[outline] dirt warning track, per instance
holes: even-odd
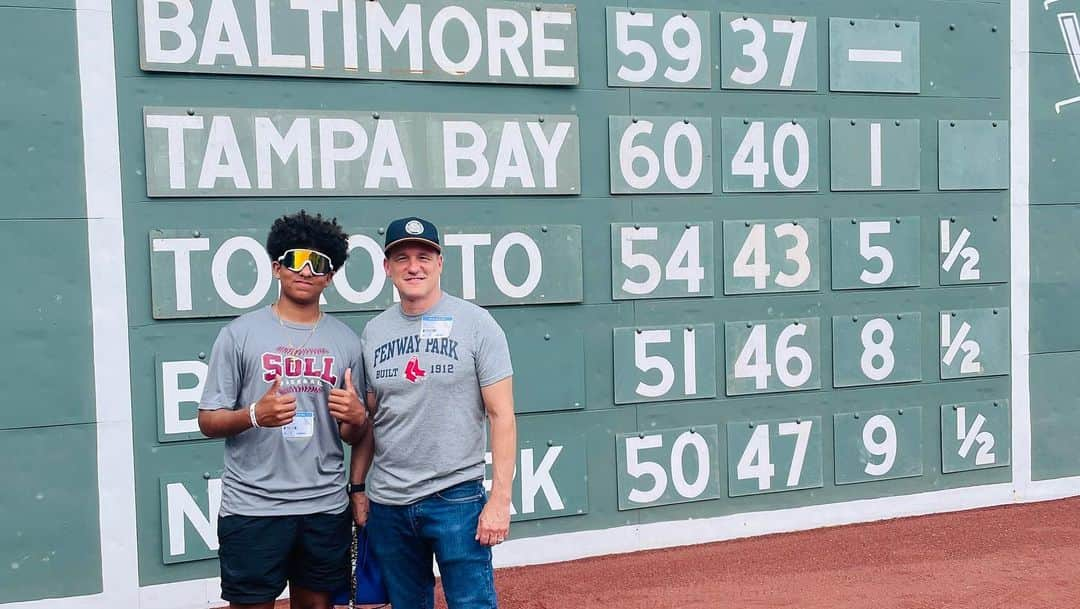
[[[753,609],[1068,609],[1080,607],[1080,498],[928,516],[754,538],[673,549],[592,558],[564,563],[498,570],[495,575],[502,609]]]
[[[501,609],[1073,609],[1080,608],[1080,497],[1041,503],[1007,506],[767,536],[686,547],[599,557],[562,563],[496,570],[496,582]],[[439,594],[437,607],[447,607]],[[286,609],[289,601],[282,601],[277,608]]]

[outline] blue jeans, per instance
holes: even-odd
[[[382,571],[393,609],[434,609],[434,581],[431,558],[437,560],[449,609],[497,609],[490,547],[482,546],[475,538],[479,516],[487,500],[482,484],[479,480],[461,483],[405,506],[392,506],[371,502],[367,530],[377,560]]]

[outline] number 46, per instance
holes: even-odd
[[[813,369],[811,355],[802,347],[790,345],[789,341],[796,336],[804,336],[807,332],[807,325],[796,322],[785,327],[778,336],[775,349],[776,372],[782,384],[790,389],[802,386],[810,379]],[[752,329],[746,343],[734,362],[734,378],[754,378],[755,388],[759,390],[768,389],[768,380],[773,370],[767,356],[767,326],[763,324],[755,324]],[[797,360],[799,364],[798,371],[793,373],[790,369],[792,360]]]

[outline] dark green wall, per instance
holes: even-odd
[[[1031,4],[1030,107],[1030,273],[1030,370],[1033,479],[1038,480],[1080,475],[1080,462],[1072,449],[1080,432],[1080,417],[1076,416],[1078,405],[1077,366],[1080,362],[1080,325],[1076,320],[1076,304],[1080,295],[1080,246],[1076,237],[1080,229],[1080,195],[1075,182],[1080,166],[1080,160],[1075,153],[1080,137],[1080,103],[1054,107],[1060,102],[1080,95],[1080,86],[1070,61],[1057,17],[1059,13],[1076,12],[1077,2],[1060,2],[1044,8],[1040,1]]]
[[[708,10],[713,23],[713,64],[719,65],[720,10],[817,16],[818,90],[812,93],[721,90],[721,72],[713,68],[711,90],[646,90],[608,87],[604,3],[577,1],[580,85],[572,87],[484,85],[144,72],[140,69],[136,11],[117,7],[114,13],[132,360],[134,435],[141,580],[143,585],[218,575],[213,559],[163,565],[160,479],[185,477],[196,482],[221,468],[221,442],[160,442],[157,434],[155,359],[196,360],[227,320],[154,320],[150,284],[150,230],[265,230],[276,216],[304,207],[341,218],[346,227],[376,227],[406,213],[418,213],[441,225],[569,224],[582,226],[584,296],[582,304],[495,308],[493,314],[513,332],[535,314],[552,336],[584,336],[584,409],[570,413],[521,415],[522,433],[537,439],[575,434],[585,439],[587,514],[516,522],[515,535],[521,537],[895,495],[1009,481],[1010,467],[946,474],[941,473],[941,404],[1009,398],[1010,380],[1007,375],[944,381],[939,376],[938,313],[944,309],[1009,306],[1009,284],[945,286],[939,281],[938,220],[949,215],[997,216],[1008,223],[1009,192],[1001,190],[943,192],[938,189],[938,119],[1007,120],[1009,114],[1008,3],[974,1],[873,3],[856,0],[808,1],[779,0],[685,1],[648,0],[633,5]],[[368,197],[148,198],[144,168],[143,107],[156,106],[545,114],[575,114],[580,118],[581,195],[553,197]],[[719,237],[723,220],[808,217],[821,222],[821,291],[812,293],[724,296],[718,280],[715,298],[613,302],[611,279],[611,222],[712,221]],[[822,323],[821,391],[727,398],[719,371],[717,399],[616,406],[614,402],[612,328],[645,325],[716,323],[718,361],[724,361],[723,321],[817,315]],[[711,116],[714,126],[714,192],[709,195],[614,196],[609,193],[609,115]],[[719,425],[720,499],[619,512],[615,456],[617,434],[696,425]],[[721,117],[809,117],[819,120],[819,191],[799,194],[730,194],[721,192]],[[728,498],[725,426],[727,422],[821,416],[824,454],[822,489]],[[830,93],[829,89],[829,16],[920,21],[922,69],[920,95]],[[919,119],[921,186],[918,192],[838,193],[829,189],[829,117]],[[918,311],[922,313],[921,383],[845,389],[832,388],[831,315]],[[917,256],[921,288],[839,291],[831,290],[829,220],[834,217],[919,216],[922,243]],[[923,407],[918,453],[924,465],[922,476],[842,486],[834,485],[832,414],[907,406]],[[526,343],[513,345],[516,370],[523,374],[536,362]],[[367,314],[341,315],[358,329]],[[997,358],[1009,345],[994,344]]]
[[[49,597],[91,594],[102,590],[96,455],[96,436],[91,339],[89,276],[78,62],[74,2],[10,1],[0,8],[0,91],[0,182],[5,190],[0,216],[0,255],[8,278],[5,297],[0,304],[0,345],[0,369],[7,371],[0,386],[0,459],[7,479],[0,487],[0,596],[0,603]]]

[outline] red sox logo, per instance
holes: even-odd
[[[405,376],[407,380],[413,383],[417,383],[426,376],[427,372],[421,368],[417,356],[413,356],[408,362],[405,368]]]

